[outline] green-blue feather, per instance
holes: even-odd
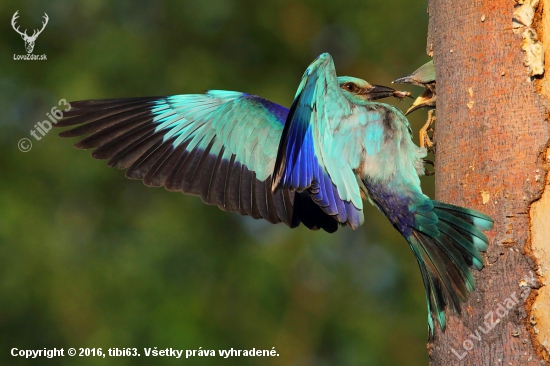
[[[354,171],[359,165],[361,157],[357,153],[356,134],[346,134],[344,128],[340,134],[332,133],[342,119],[351,115],[353,106],[341,92],[331,56],[323,53],[308,67],[299,86],[288,116],[282,136],[274,172],[274,183],[276,187],[303,191],[315,185],[315,192],[312,196],[326,213],[335,213],[339,222],[346,223],[354,229],[363,223],[363,206],[357,177]],[[335,197],[335,202],[330,200],[330,196]],[[346,149],[354,150],[346,153]]]

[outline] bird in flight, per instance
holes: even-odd
[[[94,148],[93,158],[108,159],[108,166],[126,169],[127,178],[143,180],[146,185],[199,196],[204,202],[228,211],[294,227],[304,224],[309,229],[335,232],[341,225],[357,229],[364,221],[363,204],[364,198],[378,208],[407,241],[419,264],[427,298],[429,333],[433,336],[435,318],[444,331],[446,306],[458,312],[460,305],[474,289],[474,280],[469,268],[482,269],[483,261],[480,252],[487,248],[488,238],[481,232],[492,228],[493,220],[480,212],[432,200],[422,193],[419,176],[424,174],[423,160],[427,152],[413,143],[411,128],[405,116],[396,107],[375,101],[390,96],[401,98],[409,94],[351,77],[337,77],[332,57],[325,52],[310,64],[303,76],[290,109],[251,94],[231,91],[211,90],[206,93],[157,97],[80,101],[71,103],[71,108],[57,126],[73,128],[60,133],[62,137],[86,136],[74,145],[82,149]]]

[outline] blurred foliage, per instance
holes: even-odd
[[[425,299],[418,266],[406,243],[381,214],[367,204],[365,225],[355,232],[346,227],[333,234],[270,225],[205,205],[199,199],[148,187],[89,157],[89,152],[76,150],[52,130],[25,154],[16,145],[63,98],[69,100],[204,92],[211,88],[246,91],[289,106],[305,67],[322,51],[333,53],[339,75],[353,75],[384,85],[424,64],[427,25],[426,4],[423,0],[360,1],[304,0],[195,0],[142,2],[89,0],[77,1],[4,0],[0,4],[0,321],[0,364],[113,365],[181,364],[208,365],[419,365],[427,363],[425,344],[427,335]],[[85,347],[137,347],[143,356],[98,359],[91,357],[26,360],[10,356],[11,347],[26,349]],[[184,361],[171,358],[144,358],[143,347],[186,349],[277,349],[279,358],[195,358]],[[49,23],[36,42],[34,54],[47,54],[47,61],[14,61],[12,54],[25,54],[23,40],[11,29],[10,18],[19,9],[21,30],[39,28],[44,11],[49,15]],[[416,131],[425,118],[425,112],[416,112],[411,121]],[[425,191],[432,196],[433,179],[423,178]],[[405,110],[411,101],[394,102]],[[417,96],[420,89],[408,88]]]

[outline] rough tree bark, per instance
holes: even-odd
[[[550,296],[547,284],[550,267],[550,194],[548,175],[550,156],[549,141],[550,69],[542,76],[529,77],[541,57],[541,45],[547,54],[550,48],[550,0],[497,0],[429,0],[429,20],[428,53],[432,49],[436,68],[437,91],[436,154],[436,199],[477,209],[495,218],[495,229],[488,233],[490,244],[484,260],[485,268],[480,272],[475,271],[476,290],[462,307],[462,315],[451,315],[445,333],[438,331],[428,346],[431,365],[547,365],[550,346]],[[531,6],[515,17],[531,17],[529,11],[533,10],[534,20],[530,27],[516,22],[513,30],[512,19],[520,6]],[[526,67],[525,59],[528,54],[532,58]]]

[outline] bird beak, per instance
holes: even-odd
[[[392,84],[409,84],[418,85],[418,82],[414,79],[412,75],[408,75],[397,79],[393,81],[392,80]]]
[[[370,88],[366,89],[362,94],[364,94],[368,100],[376,100],[388,97],[396,96],[394,97],[402,98],[403,96],[407,96],[407,92],[399,92],[394,89],[385,86],[377,85],[370,85]]]
[[[414,101],[410,108],[406,111],[405,115],[407,115],[418,109],[423,108],[435,108],[436,102],[436,95],[428,88],[426,88],[422,94]]]

